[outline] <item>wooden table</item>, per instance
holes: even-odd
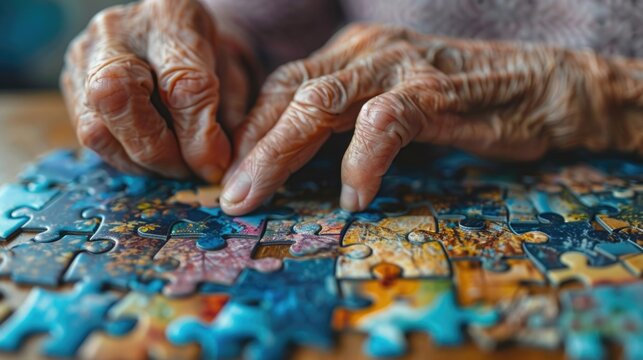
[[[24,164],[35,160],[37,156],[52,149],[62,147],[77,147],[78,143],[68,120],[68,115],[60,95],[56,92],[10,93],[0,94],[0,146],[0,183],[12,181]],[[526,360],[547,358],[552,360],[564,358],[562,352],[512,347],[494,352],[483,352],[471,344],[456,348],[435,348],[424,334],[416,334],[410,337],[410,354],[407,359],[447,359],[451,360],[468,359],[515,359]],[[360,334],[346,334],[341,336],[333,352],[322,352],[312,349],[298,349],[294,356],[298,359],[362,359],[367,357],[362,354],[361,347],[364,336]],[[0,358],[5,358],[4,354],[0,354]]]

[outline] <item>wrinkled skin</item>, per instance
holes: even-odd
[[[340,31],[328,44],[308,58],[284,65],[275,71],[264,83],[256,103],[240,127],[233,127],[233,161],[224,178],[221,206],[229,214],[243,214],[257,207],[314,155],[333,133],[354,130],[353,138],[342,160],[342,208],[353,211],[364,209],[376,194],[382,177],[401,148],[414,141],[453,146],[483,156],[512,160],[533,160],[550,150],[583,147],[596,151],[613,150],[643,152],[643,61],[602,58],[593,53],[567,50],[535,45],[458,40],[420,34],[398,27],[357,24]],[[210,161],[223,169],[228,161],[227,143],[219,130],[200,130],[202,126],[218,129],[209,111],[207,120],[189,122],[191,133],[209,135],[189,144],[191,150],[176,151],[181,142],[180,128],[175,127],[179,144],[152,134],[164,133],[164,129],[144,129],[156,141],[144,147],[151,153],[142,158],[133,157],[125,144],[119,154],[134,164],[164,175],[185,175],[168,166],[170,158],[180,163],[182,152],[185,163],[197,174],[211,180],[199,170]],[[112,127],[132,135],[146,118],[132,119],[135,98],[124,99],[118,108],[123,125],[113,126],[119,121],[99,112],[102,108],[91,101],[97,95],[92,85],[93,74],[71,93],[89,100],[77,110],[79,137],[83,126],[95,126],[98,111],[110,132],[103,132],[108,137],[116,132]],[[203,81],[198,88],[176,94],[175,102],[199,103],[199,110],[210,108],[200,103],[197,90],[214,91]],[[105,57],[101,49],[90,51],[92,59]],[[148,99],[150,87],[139,94],[141,103]],[[131,136],[116,137],[123,144],[132,141]],[[180,121],[180,113],[172,112],[175,123]],[[160,55],[148,52],[148,60]],[[149,159],[158,160],[155,167],[149,164]],[[91,142],[80,140],[92,149]],[[105,141],[96,134],[97,142]],[[202,54],[194,50],[193,57]]]
[[[61,85],[80,143],[100,154],[105,160],[121,170],[141,174],[156,174],[173,178],[185,178],[194,174],[212,182],[219,181],[230,162],[231,146],[224,130],[232,131],[242,122],[248,101],[249,83],[239,47],[217,33],[211,16],[198,2],[185,0],[150,0],[129,5],[109,8],[96,15],[85,31],[74,40],[67,51],[65,65],[61,78]],[[151,99],[153,92],[159,99],[155,105]],[[171,122],[162,114],[170,112]]]

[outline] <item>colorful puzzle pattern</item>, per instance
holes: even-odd
[[[28,167],[16,183],[0,186],[0,352],[24,356],[33,336],[44,335],[37,350],[43,356],[106,359],[162,359],[221,358],[282,359],[297,345],[330,349],[339,333],[352,330],[366,334],[363,351],[371,357],[401,356],[408,351],[406,336],[413,332],[424,333],[435,345],[457,347],[470,340],[487,351],[512,346],[563,349],[571,359],[600,359],[613,357],[606,344],[614,344],[625,359],[640,359],[643,348],[643,164],[631,159],[581,154],[571,159],[547,160],[524,167],[494,164],[456,152],[409,168],[393,168],[383,180],[382,190],[366,211],[351,214],[338,208],[338,174],[324,161],[311,164],[286,185],[264,207],[245,217],[228,217],[218,207],[219,186],[128,176],[105,165],[92,152],[59,150]]]

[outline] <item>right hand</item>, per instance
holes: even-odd
[[[244,70],[240,59],[217,33],[213,20],[208,13],[196,0],[145,0],[138,3],[106,9],[95,16],[87,28],[71,44],[67,52],[61,82],[63,93],[81,144],[95,151],[116,168],[131,173],[159,175],[172,178],[187,178],[194,174],[210,182],[219,181],[230,160],[230,143],[223,130],[232,131],[243,119],[249,92],[248,76]],[[161,104],[154,104],[154,97],[160,98]],[[170,116],[162,116],[166,108]]]

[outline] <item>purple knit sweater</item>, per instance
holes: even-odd
[[[573,48],[590,48],[607,55],[615,54],[633,57],[643,57],[643,1],[633,0],[335,0],[201,0],[221,16],[232,17],[234,21],[245,29],[252,40],[256,49],[271,67],[290,60],[303,57],[319,47],[341,26],[352,21],[364,21],[403,25],[424,33],[469,38],[538,41]]]

